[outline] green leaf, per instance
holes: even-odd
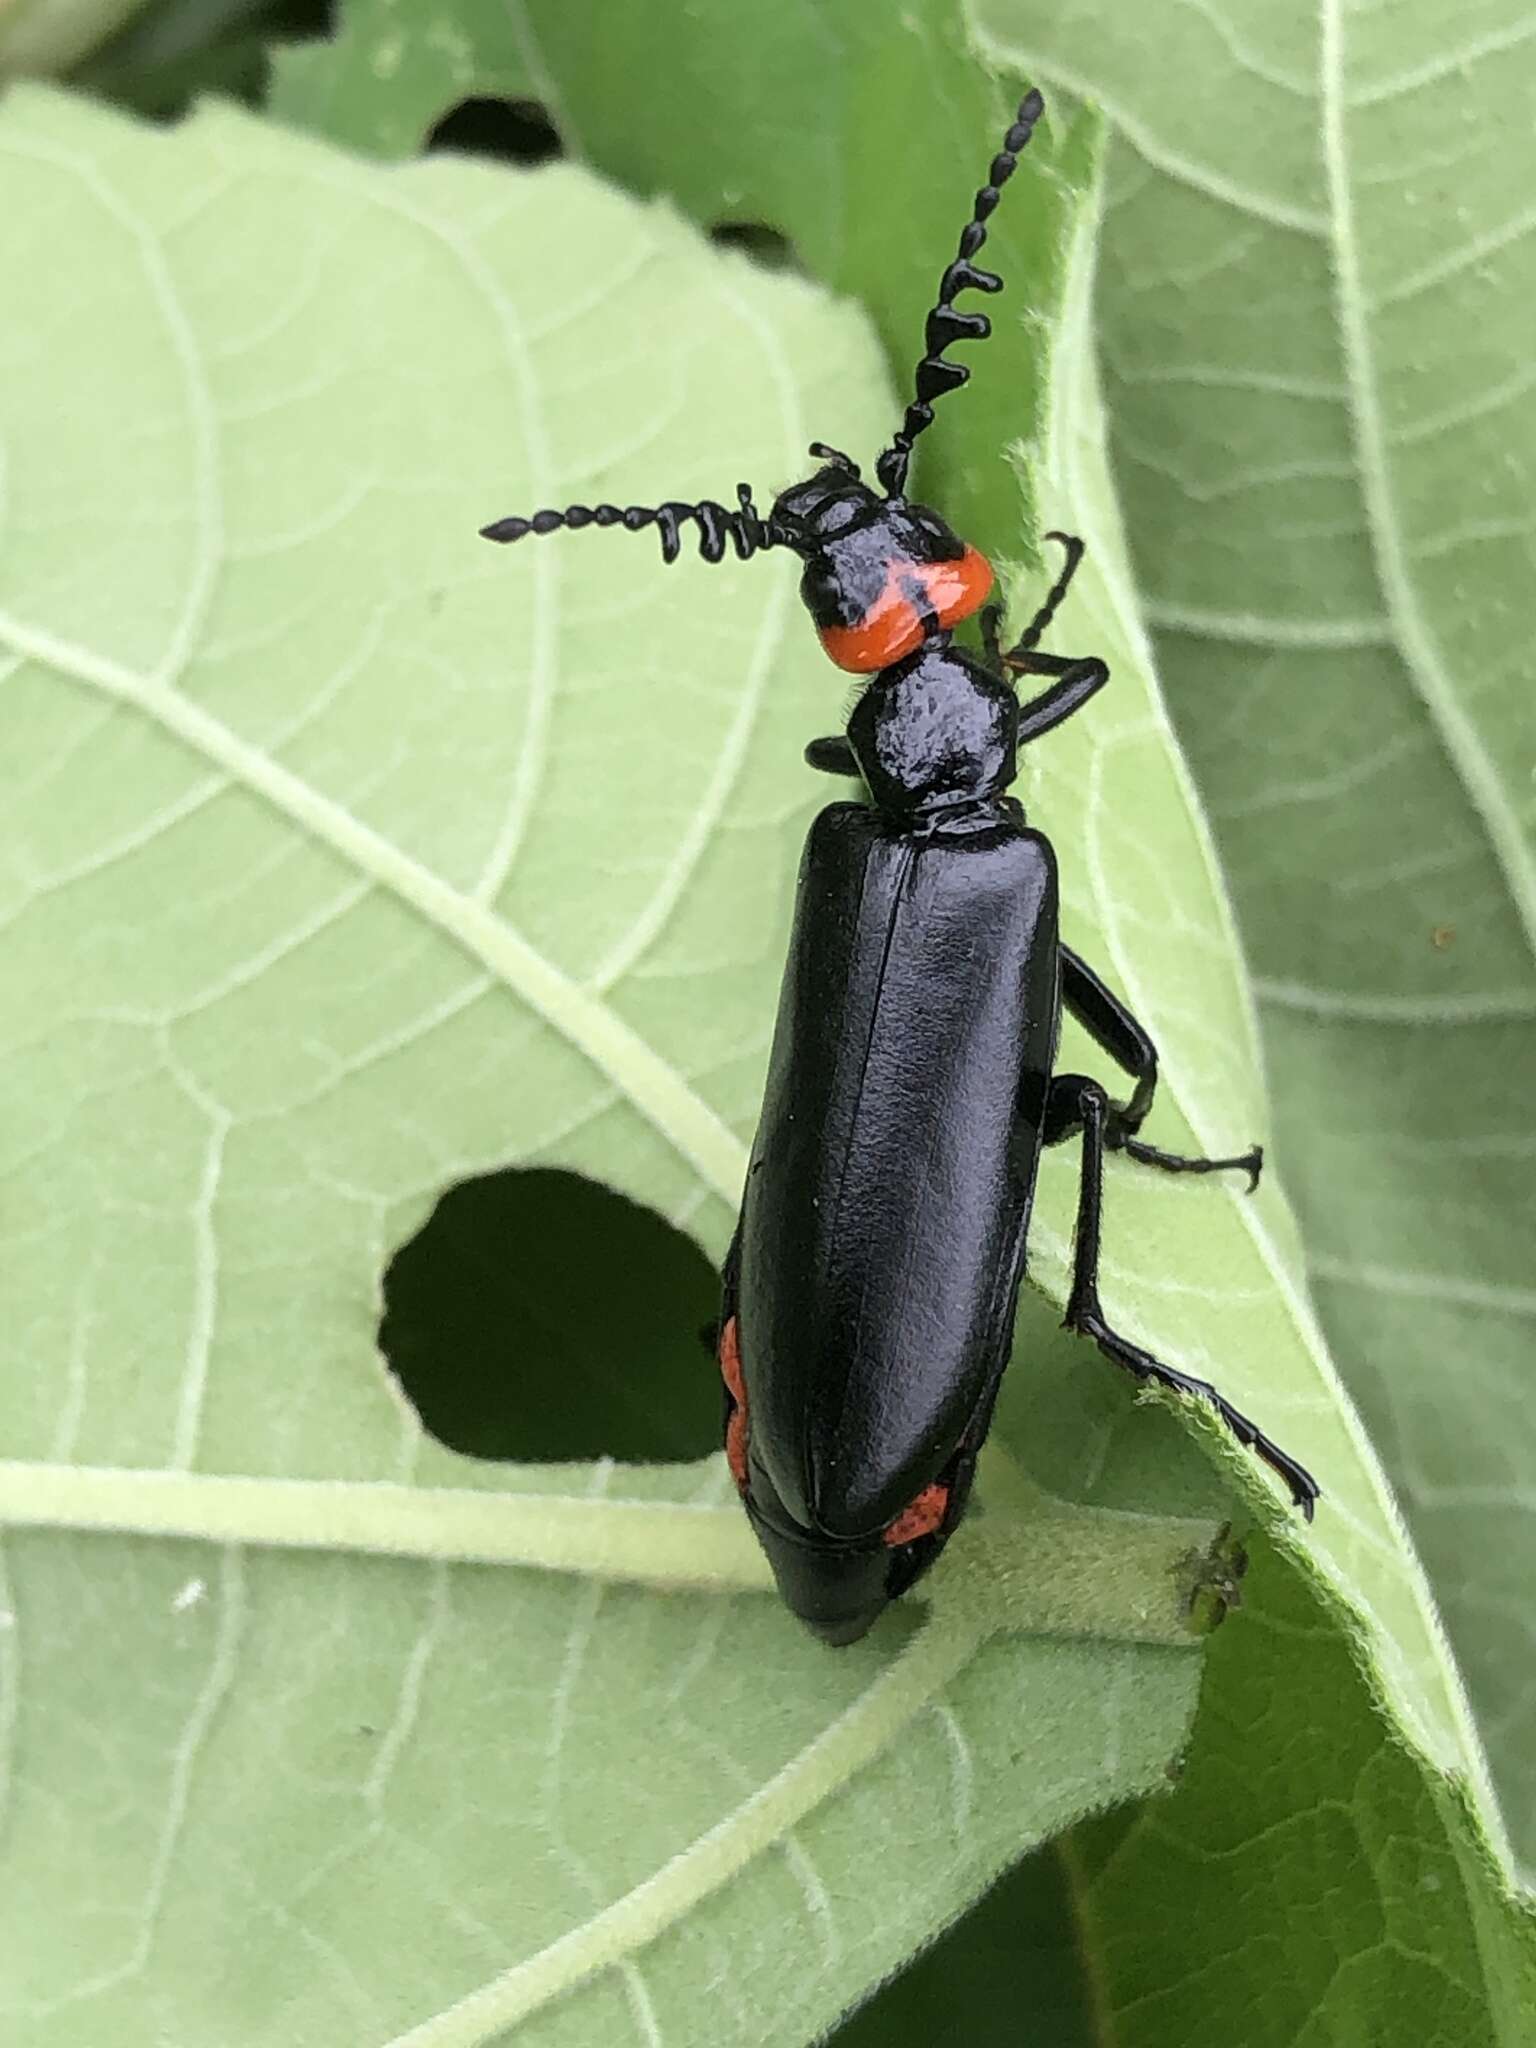
[[[91,411],[107,384],[97,337],[75,335],[81,417],[61,422],[28,557],[0,588],[28,732],[39,788],[20,825],[28,1028],[52,1018],[50,1066],[21,1067],[29,1194],[84,1286],[66,1317],[40,1266],[25,1363],[34,1435],[0,1479],[13,1518],[54,1525],[11,1540],[22,1681],[9,1697],[36,1776],[20,1868],[35,1898],[5,1980],[46,2001],[89,1940],[33,1876],[59,1799],[110,1807],[112,1755],[81,1774],[78,1727],[130,1730],[149,1759],[106,1889],[152,1903],[106,1963],[87,2024],[131,2042],[173,2014],[220,2038],[484,2040],[535,2008],[537,2033],[583,2041],[640,2032],[802,2040],[907,1953],[1013,1854],[1104,1799],[1157,1784],[1189,1709],[1193,1658],[1123,1637],[1164,1573],[1152,1635],[1174,1629],[1165,1567],[1196,1547],[1209,1490],[1177,1431],[1027,1313],[983,1506],[931,1597],[850,1656],[828,1659],[767,1602],[723,1592],[762,1580],[718,1468],[483,1470],[430,1448],[391,1404],[369,1342],[379,1266],[445,1181],[512,1156],[580,1166],[723,1238],[757,1089],[796,841],[819,794],[794,760],[828,715],[824,676],[769,565],[658,574],[643,545],[486,563],[460,539],[486,514],[592,490],[699,489],[795,474],[810,430],[872,447],[892,409],[864,337],[798,284],[708,262],[679,231],[662,278],[642,259],[664,227],[562,172],[525,182],[444,165],[375,173],[222,118],[154,146],[36,101],[15,110],[37,155],[91,163],[170,287],[210,382],[185,443],[219,467],[156,474],[154,434],[119,450]],[[1029,798],[1060,840],[1079,937],[1146,1007],[1168,1051],[1163,1133],[1230,1139],[1261,1112],[1230,941],[1200,831],[1149,694],[1098,454],[1080,251],[1062,377],[1033,479],[1048,511],[1070,502],[1108,575],[1063,622],[1064,644],[1110,644],[1120,700],[1042,766]],[[1216,1370],[1368,1517],[1338,1572],[1373,1597],[1368,1651],[1474,1789],[1477,1768],[1416,1576],[1301,1318],[1285,1212],[1193,1188],[1154,1200],[1126,1173],[1110,1189],[1117,1310],[1165,1354]],[[783,171],[801,252],[836,232],[903,354],[965,197],[974,135],[1006,102],[922,20],[843,55],[868,96],[821,84],[847,127],[810,173],[781,148],[783,107],[722,124],[721,149]],[[1086,131],[1014,194],[997,243],[1022,305],[1047,306]],[[1014,477],[946,422],[938,469],[975,533],[1027,552]],[[1013,325],[965,401],[1041,438],[1040,383]],[[627,123],[644,70],[614,37],[606,125],[676,155],[689,108],[660,91]],[[116,498],[176,515],[62,555],[105,448],[123,465]],[[57,1583],[91,1586],[97,1626],[30,1681],[26,1630],[79,1607]],[[856,165],[889,213],[856,241],[820,174]],[[1042,1276],[1059,1291],[1072,1174],[1056,1160],[1045,1194]],[[507,834],[509,783],[530,822],[501,888],[474,890]],[[186,1696],[166,1693],[165,1672],[189,1615],[208,1626]],[[258,1930],[234,1963],[212,1926],[238,1889]],[[747,679],[768,673],[726,782],[718,768]],[[160,1182],[123,1134],[125,1098],[157,1133]],[[214,501],[230,523],[217,578],[195,573]],[[1057,1497],[1136,1513],[1040,1512],[1019,1464]],[[921,109],[891,170],[889,107]],[[563,1566],[566,1576],[472,1569],[464,1558]],[[217,1566],[165,1537],[222,1536]],[[112,1237],[80,1247],[110,1188]],[[111,1713],[126,1681],[159,1712]],[[145,1540],[108,1546],[80,1530],[128,1526]],[[1102,799],[1133,794],[1134,838]],[[111,814],[129,768],[137,819]],[[79,2039],[78,1995],[50,2038]],[[171,864],[153,825],[189,835]],[[1172,920],[1200,963],[1169,957]]]
[[[588,18],[581,9],[535,9],[519,19],[525,40],[510,48],[487,10],[464,4],[455,11],[459,67],[450,79],[405,53],[398,65],[385,19],[363,0],[353,0],[335,51],[294,55],[278,78],[284,111],[317,120],[369,148],[411,148],[460,91],[528,93],[547,102],[576,146],[628,182],[675,191],[707,221],[718,216],[723,189],[736,213],[784,227],[819,274],[866,297],[900,363],[925,297],[898,268],[905,256],[889,251],[854,210],[861,164],[844,158],[843,111],[864,80],[878,80],[885,108],[958,101],[950,55],[966,41],[954,11],[941,7],[904,15],[899,35],[884,18],[857,25],[844,17],[831,37],[823,21],[780,13],[753,38],[747,60],[737,17],[727,9],[692,8],[687,25],[669,38],[647,19],[648,47],[614,46],[612,21],[587,45],[598,46],[639,90],[627,95],[619,119],[599,86],[588,88],[594,60],[581,49]],[[1517,1965],[1506,1944],[1529,1939],[1529,1929],[1500,1897],[1503,1880],[1490,1874],[1477,1838],[1491,1816],[1485,1792],[1481,1820],[1467,1830],[1465,1814],[1432,1771],[1422,1779],[1443,1854],[1456,1857],[1479,1920],[1497,1922],[1502,1936],[1483,1940],[1484,2008],[1502,2038],[1518,2038]],[[1209,1967],[1247,1927],[1258,1966],[1246,1980],[1254,2000],[1263,2000],[1265,1921],[1271,1910],[1262,1891],[1226,1901],[1222,1927],[1199,1927],[1197,1952]],[[1162,106],[1174,115],[1192,103],[1187,74],[1179,74],[1178,43],[1161,44],[1157,66],[1148,65],[1134,21],[1115,18],[1116,31],[1129,39],[1128,69],[1139,91],[1149,77],[1161,80]],[[925,151],[916,137],[892,169],[881,159],[888,184],[877,208],[926,204],[935,163],[949,161],[951,149]],[[753,81],[761,77],[769,93],[803,111],[793,150],[783,148],[754,124]],[[949,451],[988,445],[979,429],[944,443],[935,492],[947,506],[975,481]],[[1052,81],[1073,77],[1068,53],[1092,23],[1080,9],[1067,18],[1053,17],[1057,62],[1037,73]],[[1208,429],[1192,416],[1184,436],[1203,432],[1218,450],[1237,431],[1232,412],[1247,396],[1239,389],[1226,416],[1211,412],[1211,394],[1201,383],[1189,396],[1212,420]],[[1178,219],[1148,243],[1130,226],[1116,242],[1144,264],[1146,246],[1170,249],[1166,267],[1180,283]],[[1400,1667],[1390,1653],[1385,1673],[1368,1652],[1364,1662],[1372,1695],[1386,1695],[1403,1727]],[[707,104],[715,116],[702,158],[683,107]],[[1239,118],[1244,148],[1272,147],[1274,139],[1244,104]],[[1345,1773],[1317,1785],[1317,1799],[1353,1801],[1358,1789]],[[899,52],[916,45],[927,68],[922,78],[899,77]],[[1171,2039],[1192,2038],[1181,2000],[1165,2004]],[[998,510],[968,496],[975,530],[995,530]],[[1031,414],[1017,379],[1009,395],[1015,434]],[[1173,1869],[1153,1869],[1143,1889],[1157,1898],[1177,1879]],[[1308,1881],[1287,1897],[1288,1927],[1305,1908]],[[1273,543],[1257,539],[1249,557],[1258,567],[1275,558]],[[1060,837],[1074,839],[1078,824],[1069,811],[1051,820]],[[1072,1415],[1051,1448],[1061,1455],[1072,1429],[1082,1432],[1081,1413]],[[1321,1881],[1330,1886],[1353,1883],[1350,1858]],[[1059,515],[1072,525],[1083,519],[1082,505],[1069,499]],[[1230,59],[1222,52],[1222,106],[1228,104]],[[1138,342],[1143,349],[1163,339],[1155,321]],[[1196,99],[1200,132],[1209,132],[1211,110]],[[1431,1947],[1440,1933],[1427,1921],[1418,1932]],[[1122,212],[1111,211],[1111,236],[1121,229]],[[1375,1936],[1368,1933],[1359,1960],[1367,1961]],[[1463,1738],[1475,1759],[1476,1740],[1463,1725]],[[1271,267],[1283,281],[1285,264],[1278,253]],[[1283,865],[1293,856],[1280,844],[1274,856]],[[1234,1347],[1218,1353],[1225,1374]],[[1174,149],[1167,158],[1178,168],[1187,160]],[[801,36],[798,62],[787,48]],[[1075,336],[1086,359],[1088,335]],[[1399,1911],[1399,1939],[1410,1939]],[[1262,70],[1245,49],[1240,60]],[[1107,620],[1095,621],[1103,644]],[[920,2020],[912,2037],[928,2037]],[[1277,322],[1294,320],[1288,305]]]
[[[181,115],[198,96],[214,92],[253,103],[265,94],[268,70],[267,43],[284,11],[281,0],[148,0],[124,27],[71,73],[70,82],[139,113],[162,119]]]
[[[145,0],[0,0],[0,79],[19,74],[44,75],[63,71],[103,43],[145,4]]]
[[[978,2048],[1017,2042],[1021,2003],[1042,2014],[1042,2035],[1056,2047],[1113,2041],[1117,2048],[1159,2048],[1171,2041],[1241,2041],[1244,2048],[1289,2048],[1294,2042],[1414,2042],[1420,2048],[1520,2048],[1536,2005],[1536,1951],[1518,1913],[1489,1890],[1486,1875],[1466,1854],[1467,1828],[1446,1786],[1424,1776],[1390,1735],[1326,1612],[1262,1545],[1243,1584],[1243,1612],[1211,1642],[1187,1764],[1173,1796],[1072,1829],[1005,1879],[976,1911],[840,2033],[839,2048],[871,2048],[894,2039],[945,2038],[944,2025],[964,2012],[964,2040]],[[914,2007],[929,2017],[921,2033],[908,2020]]]
[[[722,1246],[758,1097],[798,844],[819,791],[799,748],[829,715],[826,666],[796,611],[792,563],[658,566],[648,540],[493,552],[474,533],[487,514],[660,475],[676,491],[796,473],[813,430],[870,445],[892,408],[863,322],[802,282],[711,251],[674,216],[563,167],[526,178],[446,159],[391,171],[223,110],[160,133],[39,91],[12,93],[0,117],[0,233],[11,291],[0,340],[8,540],[0,566],[0,666],[11,789],[4,827],[6,1188],[0,1716],[8,1774],[0,1988],[8,2030],[33,2042],[489,2041],[535,2013],[541,2038],[677,2035],[708,2009],[712,2040],[808,2039],[903,1959],[1025,1847],[1094,1807],[1156,1787],[1188,1724],[1198,1667],[1183,1608],[1213,1525],[1201,1462],[1068,1342],[1040,1337],[955,1564],[864,1644],[832,1656],[777,1605],[717,1455],[698,1465],[482,1466],[433,1445],[393,1390],[372,1343],[382,1266],[448,1183],[514,1159],[602,1178]],[[1055,1493],[1045,1501],[1006,1454],[1011,1442]]]
[[[1257,4],[1149,17],[1113,7],[1059,11],[979,0],[974,15],[1008,59],[1103,103],[1118,129],[1099,303],[1118,471],[1173,711],[1212,813],[1256,981],[1277,1100],[1279,1150],[1302,1216],[1310,1276],[1332,1345],[1399,1493],[1443,1609],[1521,1857],[1536,1866],[1536,1750],[1528,1729],[1536,1605],[1536,1409],[1529,1400],[1536,913],[1528,590],[1536,554],[1528,505],[1536,466],[1536,383],[1528,369],[1536,252],[1526,227],[1532,25],[1509,4],[1447,11],[1431,4],[1294,14]]]

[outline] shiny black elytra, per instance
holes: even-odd
[[[1019,746],[1040,739],[1081,708],[1109,678],[1102,660],[1049,655],[1038,648],[1082,558],[1082,542],[1058,533],[1066,563],[1036,616],[1012,648],[1000,649],[990,567],[934,511],[903,496],[910,456],[939,396],[967,381],[947,346],[990,332],[985,315],[954,309],[960,290],[998,291],[1002,280],[974,265],[992,211],[1043,108],[1031,91],[1007,133],[929,313],[913,399],[869,486],[848,456],[814,443],[815,473],[777,496],[766,519],[743,484],[733,511],[715,502],[553,508],[484,528],[497,541],[592,525],[659,529],[664,560],[678,557],[683,523],[694,522],[705,560],[787,547],[802,560],[801,594],[831,659],[868,679],[842,735],[813,741],[805,753],[813,768],[864,779],[871,802],[834,802],[813,821],[805,851],[762,1112],[736,1234],[725,1264],[719,1340],[728,1462],[787,1605],[827,1643],[851,1643],[931,1565],[961,1518],[1010,1348],[1040,1150],[1080,1136],[1081,1175],[1072,1285],[1064,1321],[1137,1378],[1206,1399],[1237,1438],[1278,1472],[1309,1519],[1319,1490],[1310,1475],[1209,1385],[1172,1369],[1109,1327],[1098,1296],[1103,1160],[1110,1150],[1174,1174],[1244,1169],[1256,1185],[1262,1152],[1214,1161],[1169,1155],[1136,1136],[1154,1103],[1157,1052],[1143,1027],[1059,934],[1056,855],[1010,794]],[[1063,1005],[1134,1083],[1123,1103],[1090,1076],[1054,1071]],[[980,611],[982,659],[954,643],[953,628]],[[1045,677],[1048,686],[1021,706],[1014,676]]]

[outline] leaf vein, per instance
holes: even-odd
[[[723,1199],[735,1202],[745,1167],[745,1147],[721,1118],[695,1093],[684,1076],[608,1007],[581,989],[500,916],[458,890],[318,789],[248,742],[182,693],[39,629],[0,613],[0,638],[69,677],[129,702],[191,749],[229,772],[292,824],[300,826],[387,889],[484,965],[619,1088],[653,1127]]]
[[[1383,595],[1407,674],[1442,740],[1481,821],[1531,949],[1536,952],[1536,864],[1480,733],[1452,688],[1417,601],[1389,487],[1386,441],[1354,220],[1344,87],[1345,35],[1342,0],[1320,0],[1319,87],[1322,112],[1322,146],[1328,182],[1330,238],[1341,343],[1358,453],[1358,468]]]

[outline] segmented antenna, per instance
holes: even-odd
[[[482,537],[502,543],[516,542],[529,534],[546,534],[562,528],[580,529],[590,525],[608,527],[619,525],[632,532],[654,525],[659,530],[663,560],[671,564],[680,554],[682,525],[689,519],[697,523],[700,556],[709,563],[722,560],[728,540],[743,561],[755,553],[782,543],[782,537],[770,520],[765,521],[756,510],[749,485],[737,486],[738,507],[734,511],[708,499],[691,504],[672,500],[655,507],[630,506],[623,508],[607,503],[540,510],[528,517],[514,516],[500,519],[480,529]]]
[[[953,302],[962,290],[975,288],[991,294],[1002,289],[1001,277],[971,262],[986,240],[986,224],[998,202],[1001,189],[1012,174],[1044,107],[1042,96],[1033,88],[1025,97],[989,168],[988,181],[976,194],[972,217],[961,233],[957,256],[942,275],[937,302],[926,318],[924,355],[915,368],[915,399],[906,410],[901,428],[876,462],[876,473],[889,499],[903,495],[914,441],[932,422],[934,401],[968,381],[970,369],[948,360],[944,352],[956,339],[985,339],[992,330],[986,314],[956,311]]]

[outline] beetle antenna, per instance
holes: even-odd
[[[947,359],[945,351],[956,339],[986,339],[992,328],[985,313],[955,311],[954,300],[963,289],[978,289],[991,294],[1002,289],[1001,277],[971,262],[986,240],[986,225],[1045,106],[1041,94],[1032,88],[1020,103],[1017,114],[989,168],[988,181],[976,194],[972,216],[962,231],[956,257],[943,274],[936,303],[928,314],[925,327],[925,352],[915,368],[915,400],[907,407],[901,427],[876,463],[876,472],[888,498],[899,498],[904,492],[913,443],[932,421],[934,401],[968,381],[970,369]]]
[[[669,564],[678,558],[681,548],[681,527],[689,519],[697,523],[699,552],[704,561],[717,562],[723,558],[728,540],[741,560],[784,542],[784,536],[770,519],[765,521],[756,509],[749,485],[737,486],[738,509],[730,510],[710,499],[690,504],[673,500],[654,507],[632,506],[622,508],[609,503],[540,510],[528,517],[509,516],[479,529],[483,537],[502,543],[516,542],[529,534],[545,534],[564,528],[622,526],[631,533],[653,525],[659,530],[663,560]]]
[[[815,460],[841,468],[849,473],[855,480],[861,475],[859,464],[845,453],[822,442],[816,441],[809,445],[809,453]]]

